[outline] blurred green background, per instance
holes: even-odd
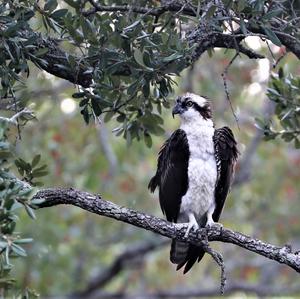
[[[239,130],[226,98],[221,74],[235,53],[217,49],[213,57],[205,56],[191,69],[185,71],[177,81],[178,85],[173,97],[186,91],[192,91],[212,98],[216,128],[225,125],[231,126],[238,141],[241,154],[237,167],[236,179],[220,221],[227,227],[277,245],[292,244],[294,248],[300,247],[300,207],[299,203],[300,153],[293,146],[278,139],[267,142],[262,140],[262,132],[255,127],[255,117],[268,116],[273,108],[265,94],[269,73],[273,71],[270,58],[258,61],[238,58],[229,69],[227,82],[231,100],[239,120]],[[117,126],[117,121],[85,124],[78,108],[78,103],[71,96],[75,90],[74,86],[33,67],[23,93],[24,97],[29,96],[36,112],[37,121],[28,123],[22,132],[22,140],[17,142],[18,155],[25,159],[41,152],[43,162],[48,163],[49,173],[43,180],[45,187],[72,187],[100,194],[103,198],[124,206],[162,217],[157,194],[149,195],[147,185],[156,168],[157,152],[164,141],[179,125],[179,120],[171,117],[170,109],[163,112],[166,135],[153,138],[153,145],[150,149],[142,142],[134,142],[128,148],[124,139],[113,134],[112,130]],[[108,269],[119,255],[133,246],[150,242],[159,242],[159,237],[150,232],[92,214],[71,206],[59,206],[37,211],[37,218],[34,222],[23,211],[17,226],[24,236],[33,237],[34,242],[27,246],[28,258],[17,260],[13,273],[21,287],[29,286],[45,297],[57,298],[87,290],[89,283]],[[173,290],[211,290],[212,294],[218,297],[220,270],[208,255],[185,276],[169,262],[169,243],[145,254],[127,259],[123,270],[109,280],[87,298],[104,298],[101,292],[110,293],[127,292],[135,294],[153,293]],[[300,295],[299,277],[293,270],[229,244],[214,243],[211,245],[224,255],[227,274],[228,288],[239,286],[234,293],[237,297],[257,296],[267,290],[273,295],[289,294]],[[280,63],[287,72],[300,76],[300,65],[293,55],[287,55]],[[264,45],[253,39],[248,42],[253,47],[262,47],[261,51],[269,55]],[[280,48],[273,48],[274,52],[279,56]],[[246,288],[252,286],[257,290],[252,292]]]

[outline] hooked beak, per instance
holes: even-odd
[[[176,103],[176,104],[173,109],[172,111],[172,115],[174,119],[174,115],[177,114],[181,114],[182,112],[182,108],[180,104],[181,103]]]

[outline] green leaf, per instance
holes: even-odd
[[[81,21],[81,26],[83,31],[84,37],[95,42],[97,42],[97,39],[95,33],[95,29],[93,25],[88,19],[84,18],[82,18]]]
[[[150,82],[146,81],[148,82],[145,82],[142,89],[144,97],[147,98],[149,97],[150,93]]]
[[[12,243],[11,248],[14,253],[20,256],[26,257],[27,256],[26,252],[23,248],[19,246],[14,243]]]
[[[30,207],[26,204],[24,204],[25,209],[30,218],[34,219],[35,221],[36,217],[35,214],[32,208]]]
[[[247,31],[245,23],[243,19],[241,17],[240,22],[240,26],[241,30],[245,36],[246,34],[247,36]]]
[[[50,50],[47,48],[41,48],[37,50],[34,54],[36,57],[39,57],[44,55]]]
[[[144,135],[144,139],[145,143],[148,148],[151,148],[152,144],[152,139],[150,134],[148,134],[145,130]]]
[[[37,198],[30,201],[31,206],[32,205],[36,205],[37,207],[40,203],[41,204],[45,202],[45,199],[43,198]]]
[[[124,114],[120,114],[116,119],[117,121],[123,123],[125,121],[126,117],[126,115]]]
[[[34,240],[31,238],[22,238],[24,239],[19,239],[14,241],[14,244],[27,244],[32,242]]]
[[[87,105],[81,110],[81,114],[83,115],[84,120],[86,124],[89,124],[90,116],[88,107]]]
[[[41,171],[46,169],[47,167],[47,165],[45,164],[39,167],[34,169],[34,171]]]
[[[141,81],[137,80],[133,82],[127,89],[127,94],[131,96],[134,96],[137,92],[139,90],[140,82]]]
[[[57,21],[58,20],[63,17],[65,16],[68,11],[67,9],[59,9],[57,10],[50,15],[50,17]]]
[[[132,139],[131,134],[129,130],[127,130],[126,133],[126,143],[128,147],[132,144]]]
[[[242,12],[246,6],[247,4],[248,3],[244,0],[238,0],[237,3],[237,8],[238,12]]]
[[[85,92],[75,92],[77,93],[73,93],[72,96],[73,98],[78,99],[76,98],[81,98],[85,96]]]
[[[144,68],[148,70],[153,71],[153,68],[149,68],[149,67],[145,65],[143,58],[143,54],[140,50],[136,48],[134,51],[134,58],[137,63]]]
[[[261,119],[257,117],[255,119],[255,124],[254,124],[256,128],[261,129],[259,130],[264,130],[265,126],[265,124],[264,120]]]
[[[123,30],[126,32],[126,31],[130,31],[134,29],[136,26],[140,24],[141,20],[140,19],[134,22],[130,25],[124,28]]]
[[[49,11],[52,12],[57,6],[58,5],[57,0],[47,0],[45,4],[44,9],[45,11]]]
[[[32,169],[31,166],[32,165],[28,163],[23,160],[24,159],[19,158],[15,160],[15,164],[19,170],[20,169],[21,169],[28,172]]]
[[[214,14],[217,8],[217,6],[215,5],[211,5],[205,15],[205,17],[209,19],[209,18],[213,17]]]
[[[48,173],[48,171],[39,171],[35,170],[32,172],[32,176],[35,178],[38,177],[42,177],[47,175]]]
[[[283,79],[284,77],[284,71],[282,67],[280,67],[278,73],[279,79]]]
[[[222,0],[223,3],[226,9],[230,8],[232,4],[233,0]]]
[[[76,0],[64,0],[64,2],[65,2],[72,7],[77,9],[80,8],[80,1]]]
[[[282,139],[283,139],[287,142],[289,142],[293,140],[294,138],[294,134],[289,132],[284,132],[282,135]]]
[[[263,29],[266,34],[270,40],[271,42],[280,47],[282,45],[280,40],[278,38],[276,34],[270,29],[266,27],[263,27]]]
[[[83,107],[87,105],[89,103],[89,99],[87,98],[85,98],[79,102],[79,107]]]
[[[273,10],[272,10],[268,12],[264,15],[262,19],[267,20],[269,20],[274,17],[277,16],[283,12],[282,9],[275,9]]]
[[[110,112],[108,112],[106,113],[104,118],[104,122],[106,122],[110,121],[114,114],[111,110]]]
[[[33,168],[40,162],[41,156],[39,153],[38,155],[36,155],[33,159],[31,163],[31,167]]]
[[[100,116],[102,112],[102,111],[99,101],[93,98],[92,97],[91,102],[92,108],[96,116]]]
[[[173,53],[173,54],[167,57],[165,57],[161,60],[164,62],[168,62],[176,60],[183,57],[183,56],[185,56],[180,53]]]

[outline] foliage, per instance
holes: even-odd
[[[270,83],[270,87],[268,89],[268,95],[269,99],[275,103],[275,113],[280,123],[282,130],[276,132],[268,123],[264,129],[264,133],[267,139],[273,139],[278,136],[287,142],[293,141],[296,148],[300,148],[300,81],[300,77],[298,76],[294,78],[291,74],[284,76],[282,69],[281,69],[277,77],[273,76]]]
[[[234,38],[234,43],[224,41],[224,47],[229,47],[256,57],[255,53],[247,52],[240,44],[245,37],[252,34],[268,39],[276,45],[280,46],[285,43],[285,34],[293,38],[298,37],[297,14],[299,9],[296,4],[289,5],[288,1],[235,1],[224,0],[219,2],[203,1],[191,1],[188,5],[180,7],[175,0],[159,6],[159,1],[139,1],[139,6],[135,7],[135,2],[125,4],[121,1],[106,1],[106,6],[92,1],[66,1],[48,0],[44,2],[16,0],[16,1],[5,0],[0,4],[1,20],[0,34],[2,37],[0,69],[1,81],[1,94],[6,97],[10,96],[17,102],[15,82],[24,80],[24,74],[29,75],[28,61],[32,61],[37,66],[59,76],[81,82],[80,90],[72,95],[78,100],[81,112],[86,123],[103,115],[106,122],[113,117],[120,123],[113,131],[118,135],[122,135],[130,145],[132,139],[144,139],[147,146],[152,146],[151,135],[159,135],[163,133],[161,112],[163,107],[170,108],[168,95],[174,91],[174,77],[201,55],[200,46],[208,43],[206,50],[212,52],[208,42],[215,39],[211,36],[225,33],[229,30]],[[62,40],[68,51],[63,51],[59,48]],[[240,26],[238,31],[232,30],[236,23]],[[199,18],[205,21],[200,27]],[[189,29],[182,29],[185,24]],[[37,35],[35,28],[41,33]]]
[[[32,242],[32,238],[25,238],[19,233],[15,231],[18,218],[18,210],[23,207],[31,218],[35,219],[35,215],[31,206],[38,203],[30,198],[33,190],[30,185],[25,183],[12,174],[12,164],[14,160],[21,174],[28,174],[23,177],[24,181],[28,176],[28,182],[32,183],[33,178],[44,175],[41,171],[33,170],[32,172],[28,171],[38,164],[40,156],[35,157],[31,164],[27,163],[21,158],[15,159],[13,152],[13,146],[8,138],[9,126],[9,122],[1,118],[0,125],[0,207],[0,228],[1,232],[0,247],[0,288],[4,290],[10,289],[13,283],[14,285],[14,280],[10,275],[13,265],[11,260],[17,258],[27,257],[26,251],[23,247],[24,245]],[[23,296],[27,297],[34,294],[30,291],[26,290]]]

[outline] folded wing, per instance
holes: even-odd
[[[234,174],[234,170],[237,158],[239,153],[237,148],[237,144],[231,129],[227,127],[222,127],[224,128],[216,129],[213,138],[215,150],[215,156],[217,164],[217,171],[218,175],[216,184],[215,195],[215,199],[216,207],[212,217],[215,222],[219,220],[225,201],[230,189]]]

